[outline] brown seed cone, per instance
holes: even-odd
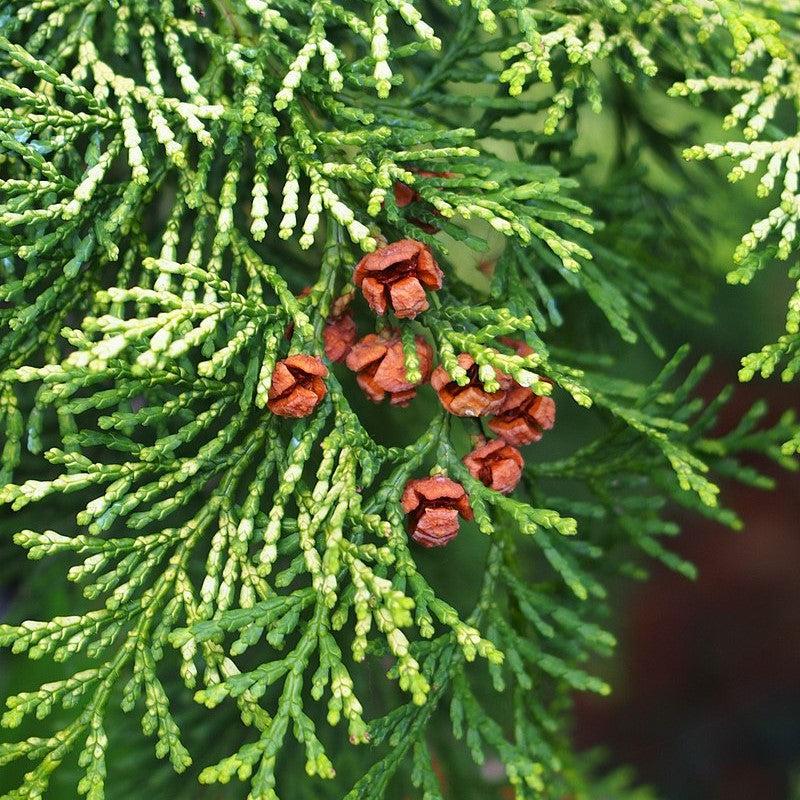
[[[267,405],[271,412],[280,416],[297,418],[309,415],[324,397],[327,391],[324,379],[329,372],[318,357],[304,354],[297,354],[277,362],[272,376]]]
[[[465,520],[472,520],[473,514],[468,497],[462,485],[444,475],[437,475],[432,477],[411,480],[407,483],[401,499],[401,504],[408,517],[409,532],[413,541],[427,548],[444,546],[458,535],[459,527],[459,513]]]
[[[532,355],[535,351],[527,343],[522,340],[509,337],[499,337],[498,341],[515,350],[518,355],[524,357]]]
[[[521,446],[540,441],[545,430],[549,430],[555,425],[556,411],[555,403],[550,397],[537,395],[529,388],[517,386],[508,392],[502,407],[495,418],[489,422],[489,428],[511,445]]]
[[[335,363],[343,360],[349,352],[357,337],[356,324],[348,310],[354,296],[352,291],[339,296],[333,301],[330,311],[330,315],[323,330],[323,337],[324,349],[326,356],[330,361]],[[288,323],[285,332],[285,338],[290,341],[294,332],[294,323]],[[307,297],[311,292],[311,287],[307,286],[295,295],[299,298]]]
[[[495,439],[476,446],[463,460],[473,477],[480,481],[489,488],[504,494],[511,493],[516,487],[520,480],[524,463],[521,453],[502,439]]]
[[[469,383],[460,387],[450,376],[442,366],[437,367],[431,377],[431,384],[438,394],[443,407],[451,414],[464,417],[476,417],[498,413],[504,402],[506,391],[512,384],[511,378],[503,373],[497,372],[496,376],[501,388],[498,392],[490,393],[485,391],[478,377],[478,366],[469,354],[463,353],[458,356],[458,364],[467,371]]]
[[[387,245],[363,257],[356,266],[353,279],[355,284],[360,287],[370,307],[376,314],[383,315],[390,307],[398,318],[413,318],[429,307],[424,289],[436,290],[442,287],[443,274],[429,249],[423,243],[410,239],[405,239]]]
[[[395,202],[398,208],[404,208],[421,199],[421,197],[416,189],[400,181],[396,181],[393,187]],[[409,218],[409,221],[418,227],[426,233],[432,235],[438,232],[439,228],[434,225],[417,218]],[[448,172],[435,172],[423,170],[412,170],[421,176],[426,177],[443,177],[447,178],[454,177],[454,173]],[[433,213],[437,216],[441,216],[438,211],[434,210]]]
[[[400,181],[396,181],[393,187],[396,205],[401,208],[403,208],[420,199],[419,193],[412,187]],[[412,169],[411,171],[423,177],[438,177],[451,178],[456,174],[448,171],[442,172]]]
[[[481,260],[477,265],[477,269],[490,280],[493,277],[497,263],[497,259],[487,259],[485,260]]]
[[[327,321],[323,330],[323,337],[325,354],[332,363],[343,361],[351,350],[357,338],[356,324],[351,314],[347,312],[340,316],[332,317]]]
[[[433,359],[433,351],[429,344],[420,336],[415,337],[416,351],[420,363],[421,381],[417,383],[408,382],[405,370],[404,358],[401,339],[395,332],[384,336],[369,334],[356,343],[347,357],[346,365],[356,373],[359,385],[373,402],[380,402],[388,395],[392,405],[406,406],[414,397],[418,386],[428,381],[430,377]]]
[[[330,318],[337,318],[343,316],[348,310],[356,293],[351,289],[335,298],[331,306],[330,313]]]
[[[400,181],[396,181],[393,187],[395,202],[399,208],[403,208],[415,202],[419,197],[418,192],[408,185]]]

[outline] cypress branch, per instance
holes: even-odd
[[[685,349],[666,360],[657,323],[700,315],[713,277],[701,255],[703,221],[670,207],[671,193],[651,177],[648,158],[664,163],[691,196],[694,171],[679,160],[732,160],[731,182],[758,174],[758,197],[780,200],[741,240],[728,281],[748,284],[760,270],[796,255],[798,8],[766,2],[520,2],[516,0],[313,0],[112,0],[13,0],[0,13],[0,372],[1,502],[13,510],[66,508],[74,521],[42,510],[42,529],[22,528],[12,539],[32,559],[68,557],[67,579],[81,587],[73,614],[0,625],[0,644],[17,654],[69,663],[59,678],[6,699],[5,729],[36,719],[37,735],[0,745],[0,767],[25,760],[27,773],[1,800],[42,797],[71,754],[78,758],[77,793],[96,800],[125,789],[106,780],[109,742],[125,730],[115,708],[138,715],[157,756],[181,774],[198,760],[201,784],[243,782],[249,798],[386,797],[396,781],[408,781],[428,799],[444,796],[434,771],[430,734],[448,707],[453,734],[476,763],[495,753],[518,799],[614,790],[616,797],[642,797],[621,774],[606,775],[573,749],[566,732],[570,692],[610,692],[590,667],[616,643],[605,627],[607,584],[655,559],[692,578],[695,570],[669,549],[674,503],[736,528],[740,520],[719,502],[720,478],[769,489],[770,481],[740,460],[757,451],[792,469],[800,440],[792,414],[765,428],[759,403],[726,435],[714,428],[728,392],[705,406],[695,393],[707,360],[689,368]],[[730,142],[696,144],[664,130],[639,97],[650,91],[693,100],[742,131]],[[461,529],[485,561],[469,600],[448,601],[458,584],[429,575],[418,545],[445,544]],[[743,380],[778,369],[788,382],[800,370],[800,293],[790,297],[784,336],[742,361]],[[611,111],[621,128],[610,179],[592,179],[577,123],[586,109]],[[627,347],[643,339],[664,367],[647,385],[627,379],[602,331],[615,332]],[[597,435],[565,455],[554,455],[556,408],[597,416]],[[351,374],[367,394],[403,407],[414,399],[419,426],[373,424]],[[357,333],[379,353],[353,364]],[[225,737],[195,699],[227,722]],[[376,667],[387,673],[384,688],[371,692]],[[196,797],[193,778],[172,785]]]

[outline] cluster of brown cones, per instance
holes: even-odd
[[[387,395],[393,404],[406,405],[415,395],[417,386],[428,381],[431,375],[433,353],[429,344],[419,336],[416,340],[421,379],[417,384],[407,381],[401,340],[398,332],[385,332],[380,335],[370,334],[358,342],[355,322],[349,308],[353,293],[337,298],[323,332],[325,354],[331,362],[346,361],[349,368],[357,373],[359,384],[373,401],[382,401]],[[386,245],[361,259],[356,266],[353,278],[375,314],[384,315],[390,308],[398,318],[413,318],[429,307],[425,291],[441,288],[443,275],[430,250],[423,244],[414,240],[406,239]],[[327,377],[327,369],[319,357],[299,353],[276,363],[268,399],[268,408],[277,415],[297,418],[309,415],[327,393],[323,378]]]
[[[518,447],[538,441],[555,424],[555,403],[550,397],[538,395],[501,372],[495,372],[499,390],[488,393],[480,380],[478,366],[468,353],[458,355],[458,365],[467,372],[468,384],[459,386],[441,365],[433,369],[433,349],[423,337],[415,337],[418,372],[413,382],[407,376],[401,332],[387,329],[378,334],[370,333],[357,341],[356,325],[349,310],[352,293],[338,298],[324,329],[325,354],[331,362],[343,361],[355,373],[359,385],[374,403],[388,398],[392,405],[405,406],[413,399],[419,387],[429,381],[447,412],[461,417],[488,417],[488,427],[499,437],[488,442],[482,439],[463,461],[472,476],[496,492],[511,493],[520,480],[524,461]],[[363,257],[356,266],[353,278],[371,309],[380,316],[391,309],[397,318],[412,319],[429,307],[426,291],[441,289],[443,275],[429,248],[419,241],[405,239],[387,245]],[[464,486],[442,474],[409,481],[400,501],[408,516],[411,539],[426,547],[443,546],[458,534],[459,518],[472,519],[472,512]],[[297,354],[276,363],[267,405],[274,414],[300,418],[311,413],[325,395],[327,369],[319,357]],[[526,344],[517,340],[501,339],[523,356],[533,352]]]

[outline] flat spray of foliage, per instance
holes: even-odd
[[[648,176],[646,157],[660,159],[690,194],[694,160],[717,159],[730,165],[731,181],[754,175],[771,208],[741,239],[729,281],[746,284],[763,267],[786,261],[796,281],[800,205],[800,1],[788,0],[2,0],[0,6],[0,422],[3,434],[0,502],[24,515],[39,502],[42,527],[13,536],[31,559],[53,558],[81,588],[70,616],[0,625],[0,643],[19,654],[56,661],[52,681],[6,699],[2,726],[34,732],[0,745],[0,773],[19,775],[2,800],[42,797],[57,774],[79,770],[68,796],[122,797],[163,775],[130,734],[135,722],[181,778],[161,785],[164,797],[324,798],[443,797],[430,752],[446,765],[495,758],[517,798],[641,797],[620,778],[600,779],[569,744],[569,697],[576,690],[609,691],[584,665],[615,644],[602,625],[607,583],[621,573],[640,574],[642,554],[692,574],[663,544],[678,531],[664,509],[674,502],[736,527],[736,516],[717,505],[716,477],[767,487],[769,481],[738,462],[743,451],[763,451],[787,466],[800,441],[791,417],[761,430],[759,404],[722,438],[712,432],[727,391],[707,408],[691,395],[707,364],[686,369],[684,352],[667,359],[652,332],[662,322],[700,313],[707,277],[695,246],[703,227]],[[498,369],[595,421],[595,437],[562,458],[549,453],[560,426],[530,452],[523,483],[511,498],[474,481],[460,461],[476,423],[450,417],[428,396],[422,435],[412,442],[400,427],[364,428],[355,383],[337,366],[316,414],[295,422],[270,415],[266,403],[274,362],[290,353],[322,354],[322,332],[334,299],[351,289],[354,263],[385,239],[415,238],[431,247],[445,272],[444,287],[415,321],[401,323],[409,372],[415,372],[414,334],[428,338],[439,364],[463,382],[455,355],[469,352],[489,389]],[[447,572],[448,549],[435,552],[437,580],[424,577],[398,501],[407,480],[438,468],[465,484],[476,518],[460,535],[483,540],[481,583],[468,588],[472,610],[445,601],[463,577]],[[732,139],[704,144],[666,134],[641,97],[687,97],[723,119]],[[603,108],[618,124],[609,178],[591,180],[574,142],[586,110]],[[800,370],[800,289],[791,297],[784,336],[743,361],[742,378],[781,369],[787,382]],[[665,365],[646,387],[616,377],[608,355],[611,327],[628,343],[644,339]],[[525,358],[498,343],[498,337],[524,338],[536,351]],[[376,320],[357,300],[360,334],[375,330]],[[392,187],[413,186],[415,201],[399,208]],[[464,265],[471,250],[491,279]]]

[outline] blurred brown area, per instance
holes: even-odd
[[[699,579],[693,583],[664,568],[652,567],[650,582],[625,587],[619,600],[618,630],[621,641],[612,697],[577,696],[575,734],[581,747],[606,746],[614,762],[634,765],[640,780],[653,786],[666,800],[787,800],[800,770],[800,475],[783,473],[761,457],[748,462],[777,479],[775,492],[722,484],[724,502],[743,518],[745,531],[736,533],[697,517],[678,517],[684,532],[674,543],[674,549],[699,567]],[[741,387],[719,423],[727,431],[758,398],[768,400],[773,420],[798,396],[795,387],[761,383]],[[703,393],[711,399],[732,376],[722,368],[703,386]]]

